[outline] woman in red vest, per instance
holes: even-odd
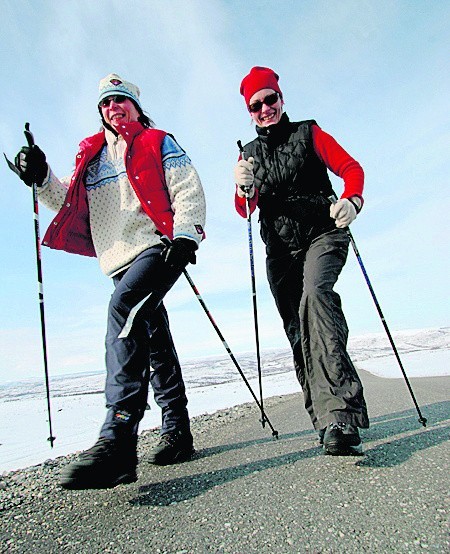
[[[364,175],[361,166],[328,134],[323,131],[314,120],[291,122],[283,110],[283,95],[278,83],[279,77],[271,68],[254,67],[242,81],[240,91],[244,97],[247,109],[256,125],[257,138],[247,144],[235,168],[236,208],[240,215],[246,216],[246,194],[252,211],[258,206],[262,238],[266,246],[268,281],[292,348],[297,376],[304,393],[305,405],[327,453],[337,455],[358,454],[363,451],[358,429],[369,425],[362,385],[346,349],[348,331],[339,296],[333,289],[347,257],[349,241],[345,229],[361,210]],[[328,199],[333,193],[327,169],[344,179],[344,192],[334,206]]]
[[[75,162],[75,172],[67,178],[58,179],[47,164],[45,154],[36,146],[22,148],[14,161],[25,183],[37,182],[39,189],[39,200],[49,208],[58,212],[43,240],[44,245],[69,252],[98,258],[102,271],[113,280],[115,287],[109,306],[106,340],[106,364],[107,374],[105,390],[108,411],[96,444],[68,466],[61,476],[60,483],[65,488],[103,488],[136,481],[138,426],[146,407],[149,381],[153,388],[155,399],[162,411],[161,440],[150,456],[150,462],[163,465],[189,459],[194,452],[184,384],[163,300],[188,263],[195,263],[195,253],[202,238],[205,219],[205,198],[198,175],[186,153],[169,134],[157,129],[141,108],[139,87],[111,73],[100,81],[98,107],[103,126],[101,132],[82,141]],[[161,243],[161,234],[172,240],[170,247]]]

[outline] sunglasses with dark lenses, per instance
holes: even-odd
[[[116,104],[120,104],[126,101],[128,97],[123,95],[112,95],[114,96],[109,96],[100,101],[99,106],[105,108],[103,107],[108,107],[113,100]]]
[[[248,108],[251,113],[255,113],[260,111],[262,109],[263,105],[264,104],[268,106],[272,106],[273,105],[277,102],[279,98],[279,92],[275,92],[268,95],[262,100],[258,100],[249,105]]]

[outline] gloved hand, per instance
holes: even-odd
[[[330,204],[330,216],[337,221],[335,223],[337,228],[344,228],[349,226],[355,219],[357,215],[357,211],[354,204],[349,200],[344,198],[339,200],[334,204]],[[360,202],[358,198],[358,205]]]
[[[168,244],[161,254],[165,262],[172,270],[183,271],[188,264],[189,263],[196,264],[196,257],[195,252],[198,248],[196,242],[192,240],[184,238],[175,238],[169,246]]]
[[[46,162],[46,157],[43,151],[38,146],[34,145],[30,147],[26,146],[22,147],[15,158],[15,165],[19,172],[19,177],[28,187],[35,183],[40,187],[47,175],[48,170],[48,166]]]
[[[235,182],[238,186],[237,191],[238,196],[242,198],[246,196],[247,191],[251,199],[254,195],[255,191],[254,186],[254,180],[253,167],[254,157],[249,157],[247,161],[243,159],[239,160],[234,169],[234,176]]]

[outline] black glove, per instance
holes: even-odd
[[[19,178],[29,186],[35,183],[40,187],[47,175],[48,169],[44,152],[38,147],[38,146],[34,145],[30,147],[28,146],[23,146],[15,158],[15,165],[19,173]]]
[[[196,264],[196,257],[195,252],[198,248],[197,244],[193,240],[182,238],[175,238],[170,245],[167,246],[161,253],[166,264],[172,269],[180,271],[183,271],[188,264],[189,263]]]

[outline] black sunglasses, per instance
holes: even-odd
[[[260,111],[262,109],[263,105],[264,104],[268,106],[271,106],[275,104],[278,100],[280,96],[278,92],[275,92],[268,95],[263,99],[262,100],[258,100],[248,105],[248,108],[251,113],[255,113]]]
[[[120,104],[124,102],[128,99],[128,97],[123,95],[113,95],[105,98],[99,102],[99,106],[102,107],[108,107],[113,100],[116,104]]]

